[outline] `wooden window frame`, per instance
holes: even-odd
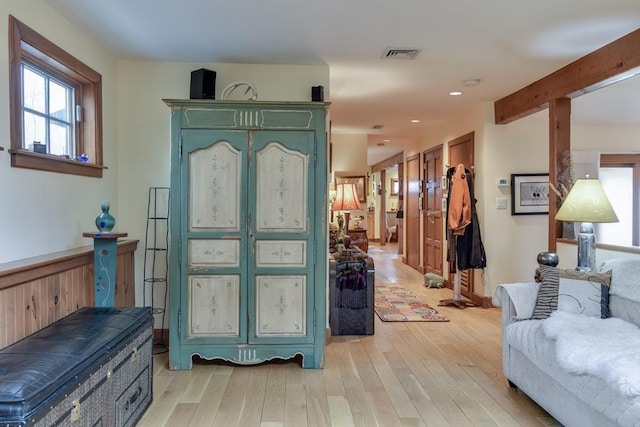
[[[9,73],[10,95],[10,112],[11,166],[16,167],[83,176],[101,178],[103,174],[102,121],[102,79],[101,75],[15,18],[9,15]],[[76,131],[76,148],[78,153],[86,153],[90,159],[86,163],[60,156],[31,152],[23,147],[22,100],[22,77],[21,68],[23,59],[41,68],[48,73],[55,75],[74,85],[76,89],[76,103],[82,107],[82,119]]]
[[[600,154],[600,167],[628,167],[632,168],[633,191],[632,198],[632,204],[633,208],[632,213],[632,246],[636,247],[640,245],[640,154]]]

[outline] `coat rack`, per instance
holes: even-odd
[[[475,209],[475,199],[473,190],[472,173],[466,169],[462,163],[454,168],[448,168],[446,177],[449,190],[447,201],[447,208],[446,217],[448,246],[447,257],[455,270],[453,288],[454,295],[452,299],[444,299],[440,301],[439,306],[454,306],[463,309],[469,306],[476,306],[472,302],[463,300],[461,294],[461,284],[460,269],[479,268],[484,268],[486,264],[485,252],[481,241],[477,215]]]

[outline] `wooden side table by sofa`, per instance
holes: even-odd
[[[369,240],[371,240],[375,239],[375,213],[373,212],[367,212],[367,236]]]

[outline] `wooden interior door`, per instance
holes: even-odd
[[[406,230],[406,256],[407,264],[417,270],[420,270],[420,202],[421,192],[420,169],[420,154],[415,155],[407,158],[406,163],[406,178],[407,182],[406,201],[406,210],[404,214],[404,223]]]
[[[425,214],[423,217],[424,225],[423,227],[425,235],[424,242],[424,267],[425,273],[431,272],[443,276],[443,227],[442,204],[442,187],[443,163],[442,158],[443,148],[441,144],[440,146],[425,151],[423,164],[424,174]]]
[[[449,166],[454,167],[461,163],[474,175],[474,133],[472,132],[453,140],[448,143],[449,152],[448,156],[449,160]],[[460,272],[461,294],[470,299],[474,289],[474,276],[471,269]],[[452,287],[454,279],[453,269],[450,264],[449,273],[449,286]]]

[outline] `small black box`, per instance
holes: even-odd
[[[215,99],[215,92],[216,72],[214,71],[202,68],[191,72],[190,97],[192,99]]]
[[[46,144],[41,143],[37,142],[34,142],[33,145],[33,152],[38,153],[47,154],[47,148]]]
[[[323,86],[312,86],[311,91],[311,97],[312,101],[317,102],[323,102],[324,100],[324,90]]]

